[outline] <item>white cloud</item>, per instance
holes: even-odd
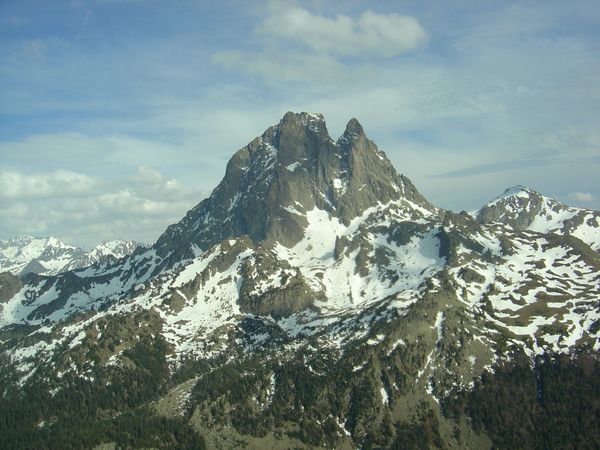
[[[278,8],[255,28],[253,37],[258,37],[259,51],[239,50],[240,49],[219,51],[213,54],[213,61],[226,68],[256,75],[279,82],[311,81],[344,83],[349,78],[365,77],[363,62],[368,66],[372,67],[368,62],[389,60],[399,55],[424,45],[429,36],[415,17],[393,13],[381,14],[369,10],[364,12],[357,18],[341,14],[331,17],[315,14],[302,7]],[[348,59],[352,59],[352,70],[348,70]],[[372,78],[377,73],[370,71],[367,78]]]
[[[427,40],[427,34],[417,19],[411,16],[396,14],[380,14],[370,11],[365,11],[357,20],[345,15],[339,14],[334,18],[313,14],[304,8],[296,7],[269,16],[257,29],[258,33],[267,37],[277,39],[286,39],[291,42],[302,43],[314,51],[335,55],[359,55],[389,57],[395,56],[424,44]]]
[[[100,184],[97,179],[81,174],[63,170],[59,170],[51,173],[25,174],[13,171],[4,171],[0,172],[0,198],[17,198],[21,199],[32,198],[65,197],[87,195],[100,187]]]
[[[3,218],[0,228],[0,235],[4,238],[22,234],[45,235],[55,235],[78,244],[95,245],[99,240],[121,238],[154,241],[166,226],[177,221],[205,196],[202,192],[184,186],[176,180],[167,178],[154,169],[140,165],[135,173],[122,178],[112,179],[65,171],[58,171],[42,173],[25,173],[14,171],[0,171],[0,214]]]
[[[581,202],[590,202],[594,200],[595,198],[592,194],[588,193],[580,192],[572,192],[569,196]]]

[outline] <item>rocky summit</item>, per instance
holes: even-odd
[[[8,448],[301,448],[593,448],[600,445],[599,375],[600,325],[600,212],[573,208],[518,185],[476,211],[456,213],[432,206],[367,137],[359,121],[351,118],[342,136],[333,141],[321,114],[290,113],[234,154],[227,165],[224,178],[210,195],[164,232],[153,246],[128,255],[53,275],[0,273],[1,415]]]

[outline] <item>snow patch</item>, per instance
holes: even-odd
[[[295,162],[291,164],[287,166],[286,165],[286,169],[291,172],[293,172],[295,171],[297,167],[301,166],[301,163],[299,162]]]

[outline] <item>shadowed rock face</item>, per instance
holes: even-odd
[[[228,163],[224,178],[210,196],[190,211],[182,221],[169,227],[154,246],[160,256],[170,255],[173,262],[192,256],[189,242],[204,250],[229,237],[248,235],[255,244],[279,242],[288,248],[301,240],[307,223],[305,213],[315,208],[325,210],[346,224],[372,206],[403,198],[427,209],[433,208],[421,195],[407,178],[398,174],[385,155],[366,136],[362,127],[356,119],[350,119],[343,135],[335,143],[329,136],[323,116],[319,114],[287,112],[278,125],[271,127],[235,154]]]
[[[0,275],[0,304],[8,301],[13,298],[15,294],[19,292],[23,286],[22,282],[18,277],[14,275],[9,272],[2,272]]]

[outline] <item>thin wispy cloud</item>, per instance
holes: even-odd
[[[551,162],[543,159],[524,159],[526,160],[507,161],[485,164],[450,171],[433,175],[434,177],[441,178],[458,178],[479,175],[502,172],[513,170],[526,170],[533,165],[537,165],[538,166],[548,164]]]
[[[23,46],[23,50],[26,55],[38,57],[42,56],[46,48],[46,44],[43,39],[38,38],[32,40],[28,42]]]
[[[19,27],[25,25],[28,21],[20,17],[14,15],[9,17],[6,20],[6,22],[13,26]]]
[[[579,192],[574,192],[570,194],[569,195],[569,196],[578,201],[583,202],[590,202],[594,200],[595,196],[589,193]]]

